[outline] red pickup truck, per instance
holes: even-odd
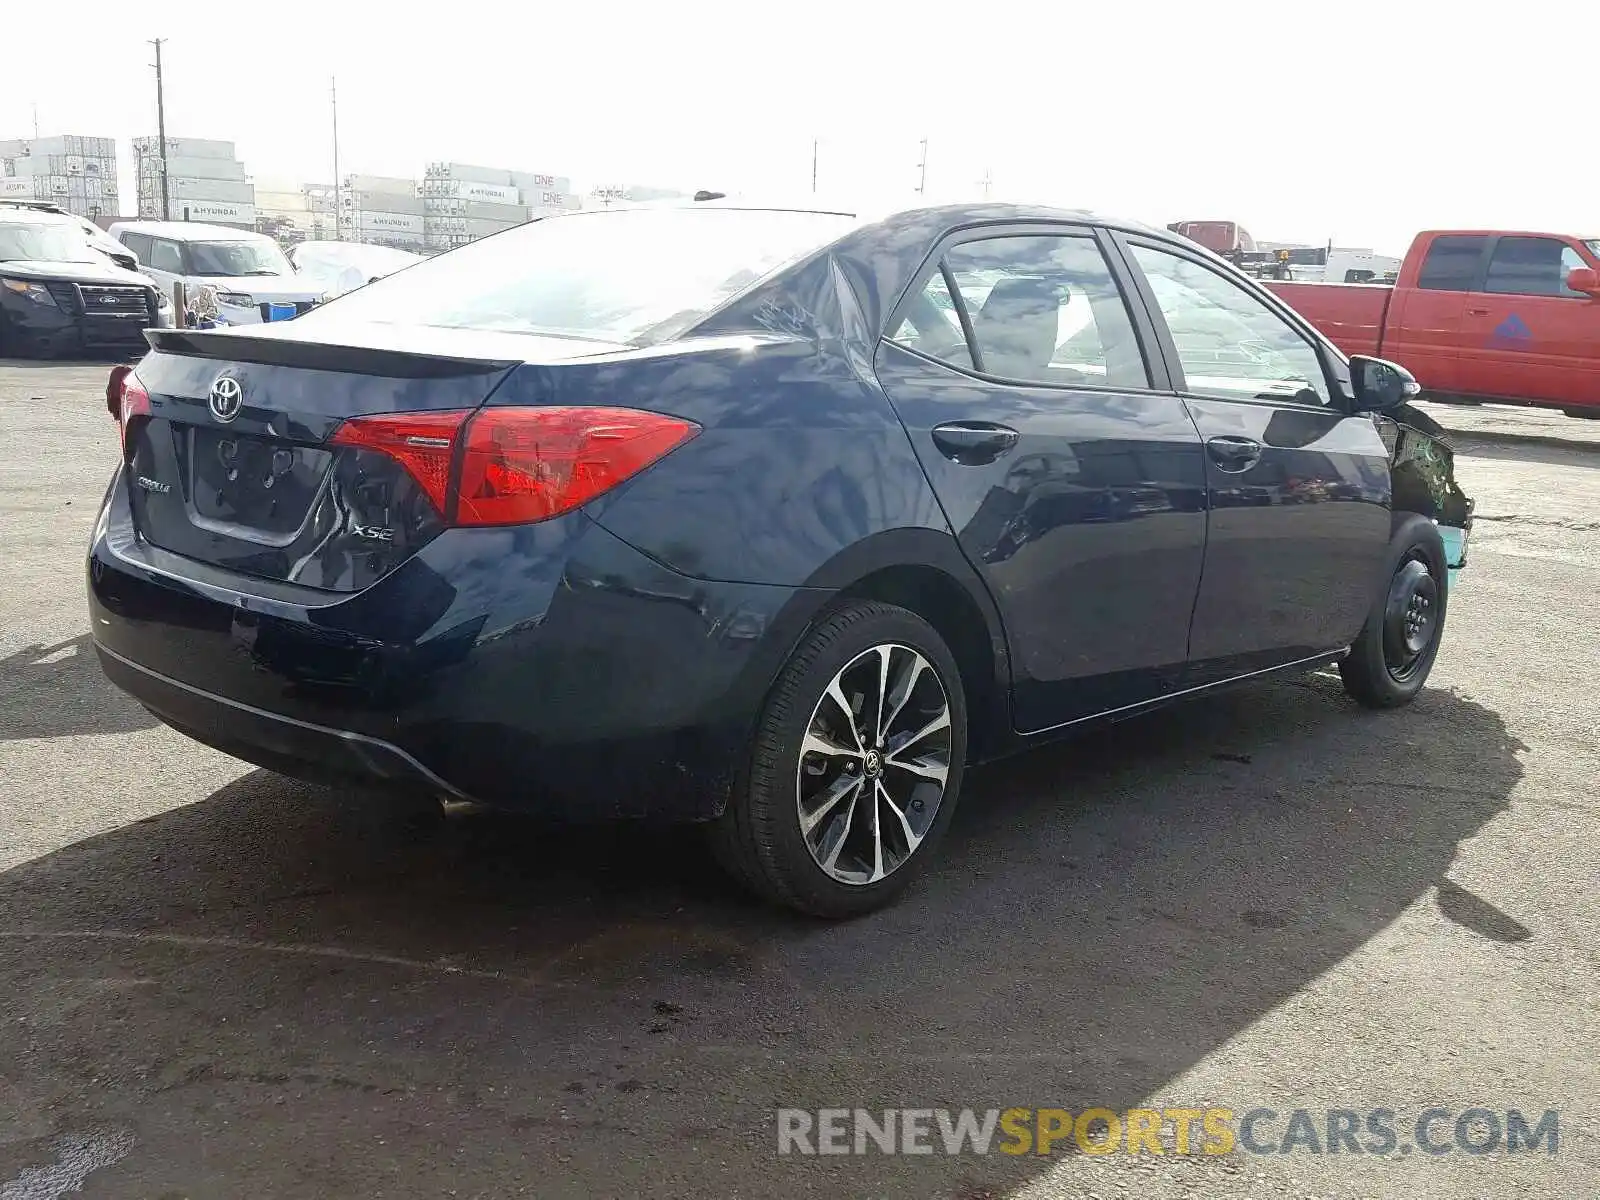
[[[1419,233],[1405,257],[1394,285],[1264,282],[1347,353],[1389,358],[1414,373],[1430,398],[1460,402],[1488,401],[1557,407],[1574,416],[1600,418],[1600,239],[1520,232],[1450,230]]]

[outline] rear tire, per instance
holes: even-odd
[[[1448,572],[1442,540],[1433,522],[1417,514],[1407,514],[1399,522],[1392,537],[1384,586],[1375,599],[1364,628],[1338,667],[1347,692],[1362,705],[1372,708],[1395,708],[1409,703],[1421,691],[1435,661],[1444,628],[1448,598]]]
[[[956,808],[966,753],[967,719],[961,677],[952,655],[935,630],[913,612],[880,602],[852,601],[834,610],[811,629],[777,678],[759,718],[750,760],[727,810],[708,828],[712,847],[723,866],[758,895],[799,912],[831,919],[858,915],[882,907],[907,886],[930,859]]]

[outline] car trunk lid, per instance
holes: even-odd
[[[162,549],[249,575],[338,592],[360,591],[394,569],[444,529],[442,513],[413,476],[389,454],[329,442],[346,419],[382,413],[447,414],[478,409],[516,363],[554,360],[594,352],[594,345],[561,339],[488,337],[465,331],[409,331],[394,327],[342,329],[334,322],[296,322],[237,331],[151,330],[152,353],[137,367],[137,379],[149,395],[149,416],[131,422],[124,442],[130,503],[139,534]]]

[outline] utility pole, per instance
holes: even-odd
[[[33,116],[34,139],[38,140],[40,136],[40,131],[37,101],[32,104]]]
[[[814,195],[817,190],[818,158],[818,139],[814,137],[813,142],[811,181],[811,190]]]
[[[341,202],[342,196],[342,185],[340,172],[337,109],[336,77],[330,77],[330,94],[332,117],[334,187],[333,192],[335,235],[336,240],[342,236],[343,215]]]
[[[986,167],[985,174],[983,178],[977,182],[982,187],[984,200],[990,199],[992,183],[992,172],[990,168]]]
[[[925,193],[928,140],[925,136],[920,142],[921,150],[921,159],[919,163],[919,182],[916,190],[919,195]]]
[[[162,217],[164,221],[170,220],[170,190],[167,165],[167,140],[165,134],[164,105],[164,93],[161,48],[165,39],[152,39],[155,50],[155,62],[158,120],[158,132],[161,179],[161,205]]]

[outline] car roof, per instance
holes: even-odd
[[[195,222],[145,221],[114,222],[110,227],[111,232],[130,232],[182,241],[215,241],[238,240],[243,238],[272,240],[266,236],[253,231]]]
[[[599,212],[650,209],[706,209],[788,211],[848,216],[863,224],[931,216],[943,217],[948,226],[995,221],[1072,221],[1155,235],[1170,242],[1175,235],[1163,228],[1086,209],[1025,202],[992,200],[979,202],[933,203],[858,203],[813,197],[797,200],[791,196],[771,198],[741,195],[702,200],[676,199],[642,202],[622,202],[599,209],[584,209],[567,215],[586,215]]]

